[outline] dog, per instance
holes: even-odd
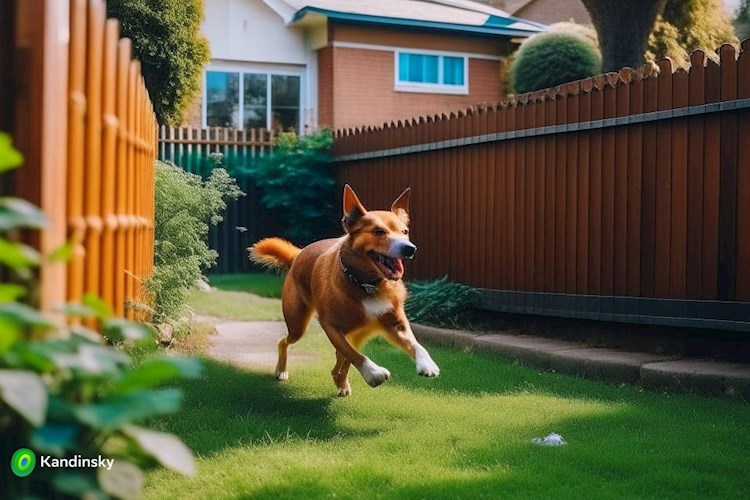
[[[414,259],[417,248],[409,239],[409,187],[394,201],[389,211],[367,211],[348,183],[343,192],[343,227],[345,234],[338,238],[319,240],[301,249],[281,238],[268,238],[261,240],[248,249],[252,261],[265,266],[288,271],[283,285],[282,308],[288,334],[278,342],[278,362],[274,373],[279,381],[288,380],[287,348],[302,338],[314,313],[336,351],[336,363],[331,373],[340,397],[352,394],[347,374],[351,365],[355,366],[369,386],[377,387],[390,377],[391,372],[375,363],[359,351],[362,345],[374,335],[380,333],[387,341],[403,350],[415,361],[417,374],[428,377],[437,377],[440,370],[425,348],[416,340],[404,311],[407,290],[402,280],[404,273],[403,259]]]

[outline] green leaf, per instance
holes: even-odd
[[[137,368],[126,373],[125,376],[116,383],[113,388],[113,392],[120,394],[131,392],[135,390],[149,389],[161,383],[178,378],[196,378],[200,376],[202,369],[200,361],[194,358],[167,357],[163,358],[148,360]]]
[[[0,303],[0,317],[27,327],[50,329],[58,326],[50,319],[37,310],[24,304],[16,303]]]
[[[23,297],[27,294],[27,288],[21,285],[6,283],[0,283],[0,303],[10,302],[14,302]]]
[[[59,308],[59,311],[71,317],[75,317],[86,318],[93,317],[95,313],[92,309],[84,305],[75,303],[68,303]]]
[[[132,342],[155,337],[155,333],[153,329],[147,325],[140,323],[127,320],[120,318],[112,318],[104,322],[102,329],[103,334],[108,338],[117,341],[128,341]]]
[[[0,239],[0,264],[4,264],[15,270],[22,269],[26,269],[37,266],[41,260],[41,256],[36,250],[29,246],[22,243]]]
[[[8,351],[17,341],[20,335],[20,329],[18,323],[7,319],[0,316],[0,355],[1,355]]]
[[[30,423],[35,426],[39,426],[44,423],[47,407],[47,390],[41,378],[38,374],[29,371],[13,370],[0,370],[0,394],[4,402]]]
[[[23,157],[13,146],[9,135],[0,132],[0,173],[17,167],[21,165],[23,161]]]
[[[69,495],[78,498],[92,499],[92,500],[108,498],[106,494],[100,490],[94,471],[75,471],[68,469],[63,469],[55,474],[52,482],[53,486],[57,492]]]
[[[96,295],[91,293],[87,293],[83,295],[82,303],[93,311],[96,317],[100,319],[105,320],[111,317],[113,313],[109,305],[103,299]]]
[[[41,229],[47,225],[47,219],[43,212],[35,205],[22,199],[11,197],[0,197],[0,231],[5,231],[17,228],[26,228]]]
[[[52,455],[59,456],[63,456],[67,450],[71,449],[77,444],[76,441],[82,429],[80,426],[67,424],[48,424],[33,430],[31,438],[31,444],[34,449],[38,451],[44,451]]]
[[[69,262],[73,257],[74,253],[75,245],[72,241],[68,241],[54,249],[46,258],[51,262]]]
[[[111,347],[93,344],[86,344],[79,347],[78,352],[68,353],[53,353],[52,358],[56,366],[61,369],[72,369],[90,375],[118,374],[122,371],[122,367],[129,365],[131,361],[129,357],[123,353]]]
[[[132,421],[139,420],[154,416],[173,413],[178,410],[182,399],[182,392],[176,389],[156,391],[139,391],[121,397],[113,398],[101,403],[75,406],[73,411],[80,421],[94,428],[104,430],[111,430],[119,428],[123,425]]]
[[[162,465],[176,472],[189,476],[195,476],[195,462],[191,451],[180,439],[171,434],[154,431],[134,426],[129,425],[123,428],[124,433],[134,439],[142,451],[153,458]]]
[[[107,493],[117,498],[140,498],[145,483],[145,479],[142,471],[134,464],[118,458],[114,460],[113,466],[109,470],[105,467],[99,468],[97,474],[100,486]]]

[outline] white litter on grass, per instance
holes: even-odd
[[[566,445],[567,441],[560,435],[555,433],[551,433],[544,437],[539,437],[532,439],[532,443],[537,445],[546,446],[559,446]]]

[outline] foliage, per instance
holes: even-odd
[[[559,32],[551,32],[534,36],[522,44],[515,56],[510,71],[510,84],[513,91],[520,94],[552,87],[564,83],[579,80],[598,74],[601,69],[601,60],[597,50],[590,42],[580,36],[572,34]]]
[[[217,253],[208,247],[207,241],[209,226],[218,224],[222,219],[221,213],[226,209],[226,203],[243,195],[233,178],[223,168],[215,168],[205,181],[199,176],[187,172],[172,164],[157,162],[156,170],[155,203],[155,250],[153,275],[146,281],[145,286],[154,299],[155,323],[169,322],[178,324],[185,315],[187,293],[197,286],[204,270],[215,264]]]
[[[159,123],[169,125],[180,125],[186,111],[199,91],[204,67],[210,58],[208,41],[200,34],[200,25],[204,16],[204,0],[107,0],[107,14],[120,20],[123,35],[132,39],[135,56],[141,61],[143,74]]]
[[[144,480],[142,469],[159,464],[182,473],[192,474],[194,470],[192,454],[176,436],[139,427],[135,424],[151,417],[175,412],[181,404],[182,391],[156,387],[171,380],[199,375],[200,365],[196,360],[174,357],[152,359],[134,368],[130,358],[122,351],[104,343],[104,338],[117,343],[144,342],[153,332],[144,325],[113,317],[99,298],[86,297],[83,304],[67,305],[64,310],[68,317],[94,317],[102,333],[62,321],[19,301],[28,291],[28,286],[11,283],[0,283],[0,435],[0,456],[9,459],[16,449],[29,447],[38,454],[62,458],[80,457],[90,459],[101,456],[115,459],[111,468],[38,468],[26,477],[15,477],[6,463],[0,473],[6,494],[10,499],[38,495],[59,498],[82,497],[90,498],[139,496]],[[0,256],[6,275],[28,276],[28,270],[39,264],[41,256],[29,247],[7,238],[13,231],[43,228],[44,215],[35,206],[18,199],[0,197]],[[18,166],[21,160],[6,136],[0,135],[0,172]]]
[[[414,322],[439,326],[454,326],[465,325],[471,317],[474,303],[477,297],[477,291],[469,286],[449,281],[446,276],[440,279],[429,281],[413,281],[408,283],[409,296],[405,305],[405,310],[409,319]]]
[[[209,278],[209,285],[213,288],[226,291],[239,291],[251,293],[263,297],[280,298],[282,292],[284,277],[277,274],[259,273],[236,273],[232,274],[212,274]]]
[[[281,235],[298,244],[306,244],[321,238],[335,234],[340,216],[334,207],[335,194],[334,190],[335,182],[334,171],[329,165],[331,148],[333,141],[330,131],[325,130],[317,134],[300,137],[293,133],[281,133],[272,154],[262,158],[248,167],[247,174],[252,176],[261,193],[261,201],[267,209],[273,212],[281,227]]]
[[[644,63],[644,54],[647,50],[649,34],[652,30],[657,18],[663,11],[666,0],[631,0],[623,1],[601,0],[581,0],[591,18],[597,32],[602,55],[602,68],[604,72],[617,71],[625,67],[637,68]]]
[[[658,17],[653,30],[649,37],[648,51],[645,56],[647,60],[656,60],[666,57],[672,59],[676,66],[685,68],[689,66],[689,54],[698,49],[702,50],[711,58],[718,59],[715,49],[725,43],[738,43],[737,39],[729,16],[720,0],[667,0],[663,14]]]
[[[738,8],[734,21],[735,32],[737,37],[741,40],[744,40],[750,37],[750,0],[742,0]]]

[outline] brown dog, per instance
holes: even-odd
[[[347,184],[344,189],[342,222],[346,234],[340,238],[317,241],[301,249],[282,239],[270,238],[259,241],[249,249],[252,260],[266,266],[288,270],[282,293],[282,308],[289,334],[279,341],[276,377],[280,380],[287,380],[287,349],[304,335],[313,312],[317,312],[319,322],[336,350],[337,361],[332,371],[333,379],[342,397],[351,393],[348,377],[349,366],[354,364],[369,385],[375,388],[390,377],[390,372],[360,353],[359,349],[373,334],[382,333],[389,342],[402,349],[416,361],[418,375],[436,377],[440,371],[426,350],[415,339],[403,309],[407,293],[402,280],[404,272],[403,259],[413,259],[417,248],[409,240],[408,202],[410,190],[406,189],[393,203],[390,211],[367,211]]]

